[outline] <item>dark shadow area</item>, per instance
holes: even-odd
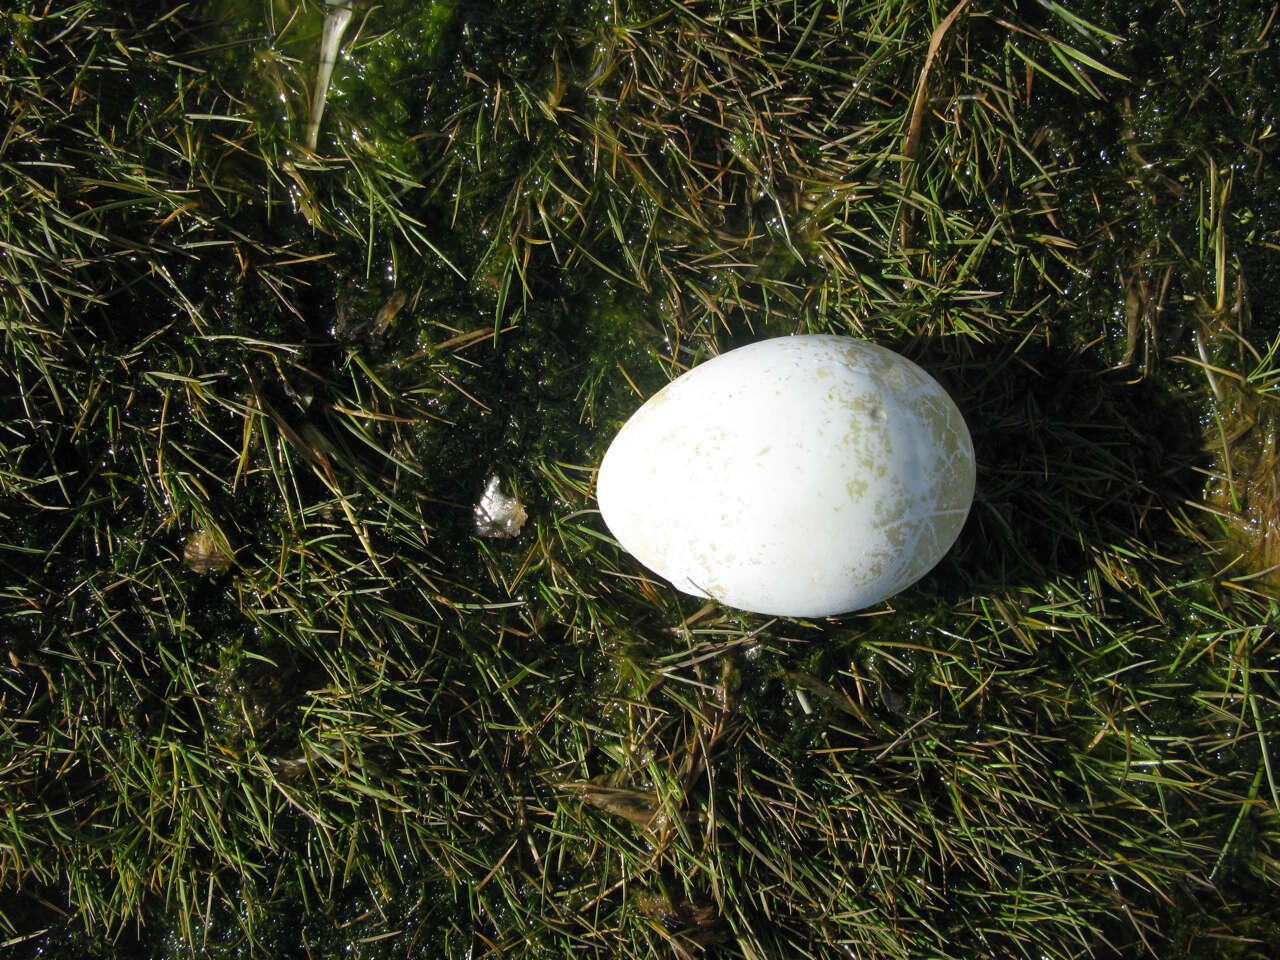
[[[977,486],[971,514],[954,547],[922,584],[951,598],[1084,574],[1100,551],[1132,541],[1162,545],[1171,527],[1169,512],[1197,494],[1204,477],[1195,468],[1208,465],[1198,411],[1191,399],[1138,376],[1132,368],[1110,369],[1092,354],[1035,343],[966,348],[966,357],[942,344],[916,344],[909,354],[944,385],[962,410],[972,435],[977,463]]]

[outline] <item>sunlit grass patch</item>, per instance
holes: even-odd
[[[897,2],[355,4],[313,132],[324,3],[114,8],[88,1],[3,15],[1,157],[0,617],[0,942],[20,956],[165,955],[936,957],[1268,956],[1275,941],[1280,777],[1274,586],[1277,182],[1273,169],[1274,11],[1264,5],[1200,12]],[[617,549],[594,508],[594,469],[617,425],[661,384],[713,354],[747,341],[799,331],[863,335],[910,354],[944,382],[970,418],[980,483],[969,525],[950,556],[916,587],[861,614],[817,622],[764,619],[677,594]],[[493,476],[529,515],[515,537],[484,537],[474,507]]]

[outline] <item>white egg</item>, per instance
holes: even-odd
[[[847,337],[816,335],[778,338],[736,349],[703,363],[661,389],[626,422],[607,451],[598,473],[598,502],[607,527],[626,550],[681,591],[749,611],[786,616],[826,616],[868,607],[908,587],[931,569],[953,544],[966,518],[974,493],[975,465],[971,440],[961,413],[943,388],[917,365],[884,347]]]

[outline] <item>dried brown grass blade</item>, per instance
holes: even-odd
[[[913,109],[908,131],[904,139],[902,153],[908,160],[913,160],[918,152],[927,97],[927,80],[931,66],[945,34],[969,2],[969,0],[961,0],[935,28],[931,36],[925,60],[915,92]]]

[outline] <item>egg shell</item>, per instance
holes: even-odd
[[[603,519],[618,542],[640,562],[684,592],[745,610],[775,615],[814,617],[843,613],[873,605],[917,581],[941,559],[960,533],[974,495],[975,465],[971,440],[961,413],[943,388],[917,365],[890,350],[865,341],[840,336],[814,335],[771,339],[733,350],[695,367],[657,392],[622,427],[602,460],[596,491]]]

